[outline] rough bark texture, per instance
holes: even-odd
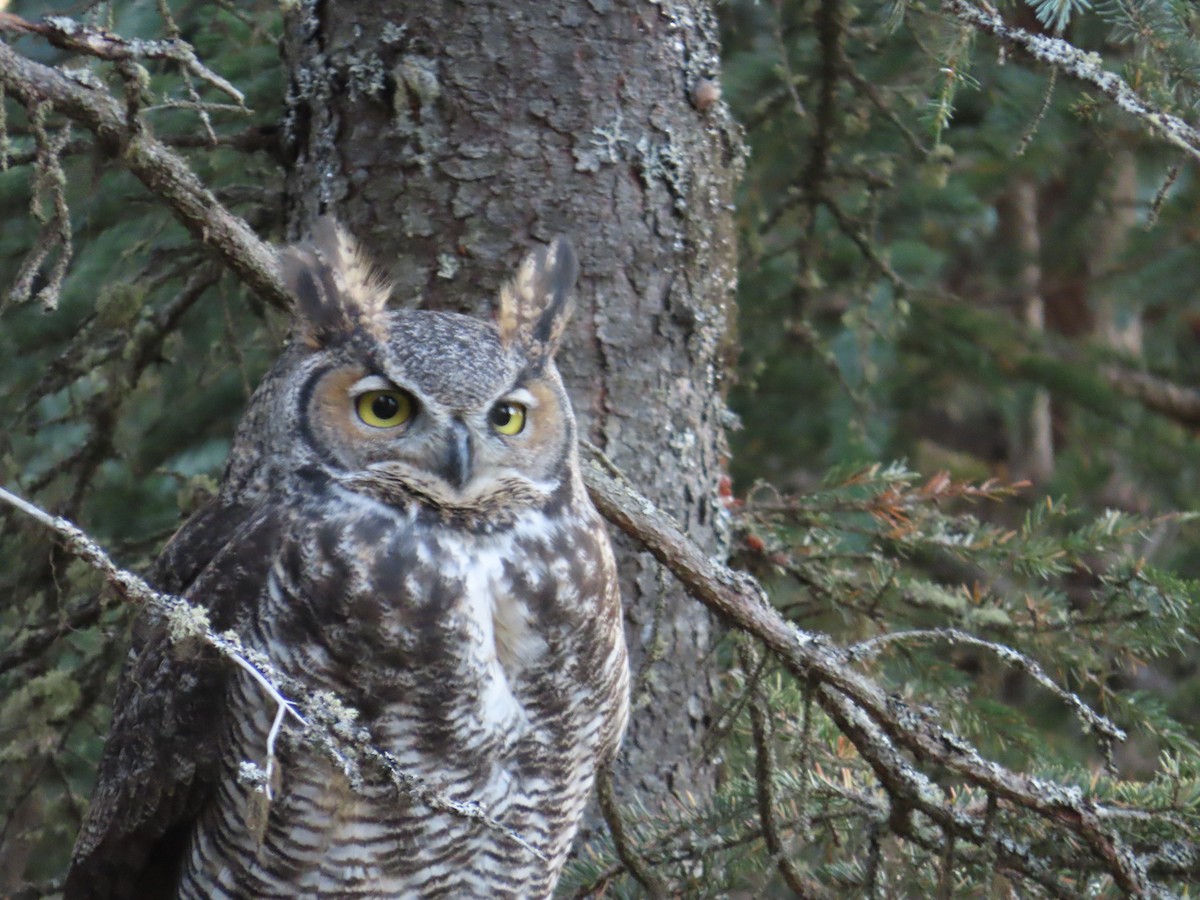
[[[497,288],[532,244],[566,233],[582,260],[576,314],[559,359],[586,436],[605,451],[647,495],[674,515],[709,553],[722,549],[722,519],[715,489],[723,467],[723,383],[730,339],[736,258],[730,201],[741,154],[739,135],[716,91],[718,56],[716,20],[706,2],[508,0],[504,2],[300,3],[291,9],[287,40],[291,82],[286,130],[294,160],[289,178],[290,238],[301,237],[317,214],[334,211],[396,280],[398,302],[487,315]],[[656,645],[619,768],[618,787],[655,807],[705,787],[711,779],[705,761],[694,759],[712,695],[714,626],[708,614],[662,575],[652,557],[623,545],[623,598],[635,676]]]

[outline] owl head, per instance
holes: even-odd
[[[485,510],[533,504],[552,496],[575,467],[575,427],[570,405],[553,358],[569,314],[577,264],[571,246],[563,237],[529,255],[500,293],[495,323],[453,313],[385,308],[390,290],[346,233],[330,219],[318,221],[311,242],[281,252],[281,270],[296,302],[292,342],[253,397],[235,440],[227,481],[262,492],[299,471],[324,473],[348,489],[388,502],[402,495],[445,510]]]

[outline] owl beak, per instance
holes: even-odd
[[[460,490],[470,481],[472,474],[472,450],[469,432],[463,422],[456,420],[451,423],[450,434],[440,472],[446,480]]]

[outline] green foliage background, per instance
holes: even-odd
[[[1133,848],[1196,840],[1200,797],[1200,682],[1196,662],[1200,460],[1192,423],[1131,398],[1108,373],[1149,373],[1190,391],[1200,370],[1196,166],[1085,86],[1007,53],[925,3],[739,0],[719,6],[725,27],[724,96],[747,131],[751,154],[738,208],[742,248],[738,381],[730,399],[744,426],[735,434],[729,512],[736,526],[735,560],[769,584],[775,604],[802,625],[863,648],[862,667],[899,695],[931,706],[989,757],[1147,814],[1120,826]],[[203,258],[179,224],[79,135],[69,137],[61,168],[34,178],[35,113],[6,100],[8,166],[0,178],[0,289],[11,285],[62,188],[75,252],[59,297],[37,297],[58,251],[52,252],[31,299],[0,300],[0,482],[81,523],[132,568],[146,565],[169,532],[214,489],[241,406],[281,343],[286,325]],[[733,636],[725,643],[726,690],[708,753],[722,762],[719,796],[664,821],[627,809],[642,856],[687,896],[786,895],[789,881],[764,845],[759,754],[772,747],[771,783],[791,859],[836,896],[1003,896],[1010,885],[1035,894],[1045,888],[1000,869],[985,850],[959,856],[894,826],[886,789],[800,686]],[[85,802],[130,613],[26,521],[3,512],[0,524],[0,890],[54,890]],[[145,102],[154,131],[180,145],[206,184],[268,239],[282,234],[282,76],[275,5],[208,2],[130,3],[57,9],[131,37],[157,37],[176,27],[210,66],[245,92],[247,110],[170,108],[193,97],[174,67],[150,66]],[[1066,35],[1167,110],[1194,120],[1200,64],[1191,5],[1163,0],[1112,0],[1093,9],[1072,0],[1003,7],[1009,22]],[[1058,696],[990,647],[945,634],[873,644],[882,634],[946,628],[1019,651],[1131,734],[1109,757]],[[641,893],[611,846],[599,846],[571,867],[563,891]],[[1097,866],[1065,867],[1054,876],[1080,894],[1116,892]],[[1039,848],[1058,840],[1051,825],[1002,809],[997,820]],[[1048,397],[1053,455],[1049,472],[1033,466],[1034,412]],[[1020,282],[1032,272],[1046,327],[1028,324]],[[937,783],[965,809],[988,802],[983,793],[944,777]],[[1016,198],[1031,199],[1035,236],[1007,227]],[[67,58],[31,38],[15,45],[43,62]],[[208,118],[220,146],[195,146]],[[9,10],[32,19],[46,8],[17,2]],[[113,72],[92,62],[91,69],[120,93]],[[1190,876],[1172,873],[1163,884],[1185,891]],[[196,84],[205,102],[228,100]]]
[[[71,215],[74,255],[60,296],[0,304],[0,482],[84,526],[129,567],[144,568],[176,527],[216,486],[240,409],[282,343],[287,323],[270,316],[229,277],[203,258],[185,230],[138,183],[74,131],[80,147],[62,157],[62,175],[35,193],[34,165],[10,165],[0,176],[0,288],[5,296],[53,203],[53,186],[61,184]],[[0,538],[0,792],[0,896],[27,881],[51,889],[65,869],[107,726],[113,683],[123,657],[131,615],[88,569],[58,550],[48,554],[46,537],[6,513]],[[274,129],[280,114],[283,83],[277,48],[278,14],[272,4],[185,4],[174,9],[182,36],[246,95],[245,111],[214,110],[207,115],[220,139]],[[269,237],[281,222],[281,168],[268,152],[248,153],[224,146],[184,150],[196,172],[228,206]],[[145,113],[157,135],[191,145],[204,133],[200,115],[166,106],[190,97],[176,69],[151,65]],[[86,10],[66,3],[54,10],[129,37],[159,38],[171,29],[155,3],[123,3]],[[33,152],[31,113],[8,98],[5,150],[19,158]],[[44,63],[70,59],[35,39],[16,41],[17,49]],[[52,11],[43,4],[13,3],[9,11],[32,19]],[[88,66],[120,95],[119,82],[107,66]],[[199,87],[206,102],[226,103],[229,98]]]

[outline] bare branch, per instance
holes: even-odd
[[[10,643],[0,654],[0,675],[36,658],[49,647],[64,636],[82,628],[95,624],[110,605],[101,594],[95,594],[86,600],[66,610],[52,623],[24,631],[19,639]]]
[[[226,210],[191,170],[184,159],[155,138],[144,122],[135,127],[126,120],[124,108],[107,93],[82,85],[56,69],[28,60],[0,41],[0,82],[6,91],[29,106],[47,103],[56,111],[95,133],[102,149],[126,166],[149,190],[169,208],[203,246],[216,254],[247,286],[267,302],[284,309],[290,308],[290,299],[279,276],[275,254],[268,244],[260,240],[243,220]]]
[[[273,779],[276,763],[276,743],[285,720],[289,714],[304,728],[308,728],[308,722],[297,710],[296,705],[281,694],[277,688],[257,669],[243,658],[236,655],[230,658],[236,665],[248,673],[252,678],[276,704],[277,710],[267,737],[266,748],[266,767],[264,775],[264,788],[267,801],[273,800]]]
[[[850,739],[887,790],[891,806],[889,823],[896,832],[925,846],[931,842],[914,821],[913,812],[919,811],[939,826],[947,836],[956,835],[994,854],[1000,869],[1018,872],[1058,897],[1076,896],[1061,887],[1054,876],[1054,862],[1034,852],[1023,844],[996,832],[985,809],[983,816],[974,816],[943,801],[941,791],[906,759],[886,733],[850,700],[837,694],[827,686],[817,688],[817,700],[844,734]]]
[[[58,247],[58,255],[44,285],[38,292],[38,298],[46,309],[56,308],[60,289],[72,254],[70,217],[66,202],[66,177],[61,166],[61,155],[70,138],[69,124],[52,136],[46,129],[47,106],[40,104],[28,108],[30,130],[35,140],[35,172],[32,180],[31,213],[42,226],[32,248],[23,261],[9,293],[11,302],[24,303],[30,296],[42,265],[54,249]],[[48,199],[50,211],[43,209]]]
[[[136,60],[162,60],[174,62],[189,73],[212,85],[236,101],[238,110],[245,111],[244,96],[234,85],[202,64],[189,44],[175,37],[164,40],[129,40],[104,29],[91,28],[64,16],[48,16],[34,23],[13,14],[0,12],[0,31],[39,35],[58,48],[95,57],[106,61],[117,62]]]
[[[897,643],[926,643],[942,641],[987,650],[1004,662],[1019,669],[1074,710],[1086,730],[1098,734],[1105,745],[1126,740],[1125,732],[1105,717],[1092,710],[1081,698],[1054,682],[1036,661],[1010,647],[980,638],[952,628],[939,628],[893,632],[863,641],[847,648],[850,657],[857,660],[868,658],[878,654],[887,645]]]

